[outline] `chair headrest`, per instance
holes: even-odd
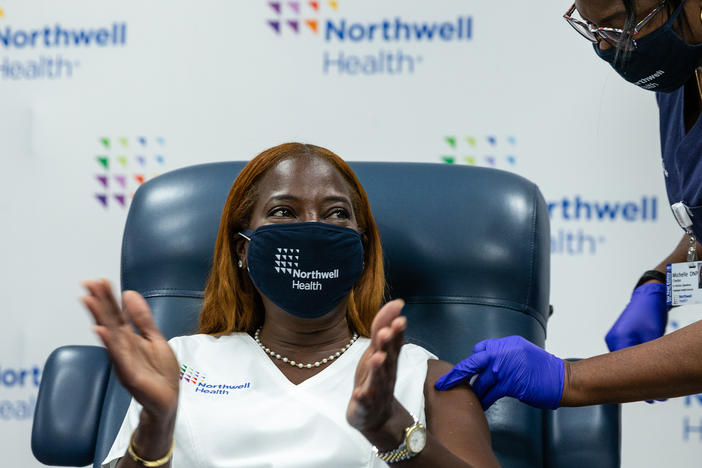
[[[548,314],[550,241],[548,211],[538,188],[526,179],[511,173],[485,168],[436,164],[355,162],[350,164],[366,190],[381,234],[391,295],[404,298],[407,302],[483,304],[514,309],[533,316],[545,327]],[[135,194],[125,228],[122,252],[122,289],[135,289],[146,296],[201,296],[210,268],[222,209],[231,185],[246,162],[226,162],[191,166],[162,175],[145,183]]]

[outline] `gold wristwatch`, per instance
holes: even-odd
[[[411,414],[414,420],[413,424],[404,429],[404,438],[399,447],[391,451],[383,452],[379,452],[377,448],[373,445],[373,451],[378,458],[388,463],[393,463],[410,459],[420,453],[424,448],[426,444],[426,429],[418,420],[415,416]]]

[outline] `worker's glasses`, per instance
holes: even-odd
[[[646,17],[634,26],[628,33],[621,29],[606,27],[597,27],[591,23],[579,20],[572,16],[577,9],[574,3],[564,15],[565,20],[579,33],[588,40],[594,43],[604,40],[611,45],[621,49],[630,50],[636,48],[636,44],[635,37],[648,22],[658,13],[662,10],[667,0],[661,0],[656,8],[649,13]]]

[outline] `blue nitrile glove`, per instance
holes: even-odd
[[[511,336],[503,338],[484,340],[475,345],[472,355],[459,363],[447,374],[441,377],[434,386],[439,390],[446,390],[462,382],[468,382],[473,375],[480,374],[471,386],[485,411],[497,400],[505,396],[514,397],[525,403],[538,408],[553,409],[558,407],[562,396],[564,377],[564,364],[561,359],[549,353],[520,336]]]
[[[648,283],[635,288],[629,303],[606,335],[605,340],[610,351],[614,351],[647,342],[660,337],[664,334],[667,322],[669,308],[666,302],[666,285],[659,283]]]

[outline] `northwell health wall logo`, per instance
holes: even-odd
[[[272,1],[266,0],[262,4],[266,10],[265,17],[266,28],[281,38],[298,38],[304,36],[317,36],[325,47],[335,47],[322,52],[321,71],[326,75],[368,76],[373,75],[401,75],[414,74],[420,65],[426,62],[425,56],[409,50],[418,44],[431,44],[437,48],[443,44],[460,42],[471,43],[474,32],[474,17],[458,11],[454,17],[441,20],[425,20],[416,17],[416,12],[412,9],[412,17],[397,15],[370,20],[360,20],[347,14],[346,9],[352,6],[358,8],[358,3],[331,1]],[[352,52],[338,46],[353,46]],[[370,47],[359,49],[358,45]]]
[[[656,223],[659,219],[659,204],[658,197],[651,195],[643,195],[637,199],[623,200],[592,198],[581,194],[565,195],[559,198],[547,200],[548,211],[551,222],[551,253],[571,256],[588,255],[596,255],[608,238],[603,234],[612,228],[605,228],[614,224],[623,224],[636,225],[642,223]]]
[[[67,57],[62,54],[83,49],[104,49],[124,47],[127,43],[127,23],[122,21],[113,22],[109,24],[84,26],[80,25],[68,25],[58,22],[32,27],[16,27],[10,21],[7,10],[0,8],[0,53],[5,54],[0,59],[0,80],[31,80],[46,79],[50,80],[72,78],[81,65],[81,61]],[[37,51],[38,55],[27,58],[26,51]]]
[[[15,367],[7,366],[4,362],[0,364],[0,424],[4,421],[14,421],[31,420],[33,417],[38,389],[41,381],[42,369],[38,364],[31,365],[26,367]]]

